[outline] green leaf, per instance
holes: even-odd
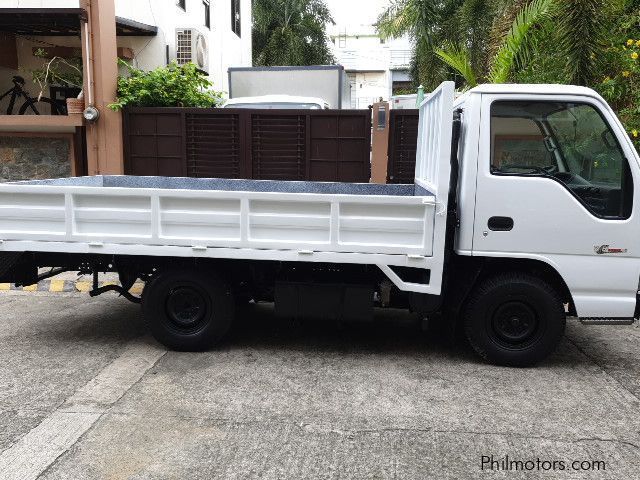
[[[526,60],[531,53],[529,49],[531,37],[531,32],[534,26],[546,19],[555,3],[556,0],[533,0],[521,10],[516,17],[503,43],[495,57],[488,78],[491,83],[504,83],[508,82],[512,72],[519,62]]]
[[[451,44],[441,49],[436,49],[435,52],[444,62],[463,76],[468,86],[473,88],[478,85],[477,77],[471,64],[471,60],[469,50],[465,47]]]

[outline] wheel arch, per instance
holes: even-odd
[[[498,274],[516,272],[527,273],[538,277],[552,285],[561,297],[564,303],[569,305],[568,315],[577,316],[576,307],[570,289],[556,267],[550,263],[541,259],[523,258],[477,257],[463,257],[457,256],[456,277],[448,287],[457,294],[449,296],[450,302],[455,302],[456,323],[459,318],[459,314],[463,309],[472,291],[481,281]]]

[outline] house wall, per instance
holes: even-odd
[[[128,47],[133,49],[135,56],[134,65],[144,70],[149,70],[166,64],[166,48],[168,44],[170,60],[175,58],[176,44],[176,28],[196,28],[208,36],[210,76],[216,90],[228,91],[228,67],[252,66],[251,29],[251,0],[241,0],[241,38],[232,31],[231,22],[231,0],[211,0],[211,29],[205,27],[203,0],[186,0],[186,11],[178,7],[175,0],[115,0],[116,16],[159,27],[158,34],[154,37],[119,37],[117,41],[119,47]],[[42,60],[32,56],[31,47],[38,45],[38,41],[51,44],[67,46],[80,46],[79,39],[60,37],[33,37],[34,41],[24,38],[18,38],[19,60],[23,77],[30,77],[28,71],[42,64]],[[7,8],[78,8],[79,4],[78,0],[2,0],[0,7]],[[10,85],[5,79],[16,73],[0,69],[1,86]]]
[[[227,69],[232,66],[252,66],[251,39],[251,0],[241,0],[241,37],[232,32],[231,11],[231,0],[211,0],[211,29],[205,27],[204,7],[202,0],[186,0],[186,11],[177,6],[175,0],[115,0],[116,16],[158,27],[158,35],[154,37],[118,37],[117,42],[118,47],[130,47],[135,53],[134,65],[146,71],[166,64],[168,45],[170,59],[175,58],[175,29],[180,28],[197,28],[208,37],[210,76],[216,90],[228,91]],[[69,156],[70,149],[68,140],[19,136],[0,133],[0,181],[69,176],[72,172]],[[32,96],[38,96],[41,88],[32,82],[32,70],[42,68],[46,61],[33,55],[33,47],[64,46],[80,48],[81,44],[79,37],[41,37],[19,36],[15,39],[19,66],[17,70],[0,67],[0,95],[12,87],[11,77],[18,74],[26,79],[25,90]],[[0,8],[79,8],[80,0],[0,0]],[[10,99],[6,97],[0,104],[0,115],[5,113]],[[17,113],[24,100],[18,100],[13,113]],[[50,96],[48,87],[42,95]]]
[[[352,94],[352,103],[355,108],[365,108],[369,105],[382,99],[389,100],[392,95],[394,77],[401,75],[408,75],[412,46],[410,39],[404,38],[385,40],[381,39],[372,25],[339,25],[331,28],[331,36],[333,51],[338,63],[344,66],[349,75],[353,87]]]
[[[251,0],[241,0],[241,38],[232,31],[231,18],[231,0],[211,0],[211,30],[204,26],[204,9],[202,0],[186,0],[186,11],[177,6],[175,0],[156,0],[152,2],[125,0],[116,0],[116,12],[117,16],[152,25],[156,25],[159,29],[157,37],[119,37],[117,46],[133,48],[136,57],[133,64],[144,70],[152,69],[166,63],[166,46],[169,46],[170,59],[174,59],[176,48],[175,29],[187,27],[196,28],[208,36],[210,76],[216,90],[228,91],[228,67],[252,66],[251,29]]]
[[[371,72],[366,71],[362,72],[348,72],[350,82],[352,86],[352,108],[360,109],[364,109],[373,104],[380,101],[380,99],[387,99],[389,94],[389,81],[388,79],[389,73],[385,71],[379,72]]]

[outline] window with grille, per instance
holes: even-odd
[[[241,8],[240,4],[241,0],[231,0],[231,12],[232,30],[236,35],[241,36]]]

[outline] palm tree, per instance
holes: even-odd
[[[567,82],[582,85],[588,85],[593,78],[601,58],[599,54],[605,47],[608,32],[612,26],[612,21],[623,7],[625,0],[611,0],[604,2],[600,0],[556,0],[557,6],[557,14],[555,18],[557,25],[556,35],[552,38],[556,41],[559,48],[566,58],[564,73]]]
[[[607,44],[606,32],[610,30],[622,11],[638,0],[501,0],[392,0],[390,7],[379,19],[379,31],[384,36],[411,35],[415,42],[417,71],[415,77],[430,87],[451,76],[452,72],[463,77],[468,85],[474,85],[480,81],[497,82],[513,81],[525,69],[545,70],[546,78],[556,81],[585,85],[590,84],[599,73],[600,54]]]
[[[535,37],[534,27],[542,22],[549,14],[556,0],[533,0],[521,9],[516,15],[511,26],[498,47],[495,55],[488,66],[488,72],[477,72],[472,63],[469,48],[463,44],[451,44],[436,50],[436,54],[448,65],[463,76],[468,86],[473,87],[477,85],[479,76],[489,83],[505,83],[510,79],[513,69],[519,65],[524,64],[531,55],[531,49],[532,41]]]
[[[480,68],[484,63],[483,53],[486,49],[486,44],[497,4],[505,0],[391,0],[391,5],[378,17],[377,27],[379,34],[384,38],[408,35],[414,42],[413,76],[417,83],[421,83],[428,88],[434,87],[443,80],[448,78],[451,72],[436,54],[436,49],[446,45],[462,42],[463,40],[469,51],[470,61],[476,68]]]
[[[329,39],[326,32],[326,25],[334,23],[328,8],[323,0],[253,0],[253,61],[256,66],[290,65],[297,66],[333,64],[335,61],[329,47]]]
[[[436,50],[437,55],[448,65],[463,76],[468,86],[474,86],[479,78],[490,83],[504,83],[513,79],[518,70],[526,69],[528,65],[537,63],[540,69],[545,61],[545,68],[552,68],[553,81],[585,85],[589,85],[597,75],[601,54],[606,48],[606,33],[623,7],[626,0],[615,0],[608,2],[597,0],[521,0],[515,2],[496,19],[494,26],[490,63],[484,71],[473,67],[466,44],[451,44]],[[510,27],[505,29],[510,22]]]

